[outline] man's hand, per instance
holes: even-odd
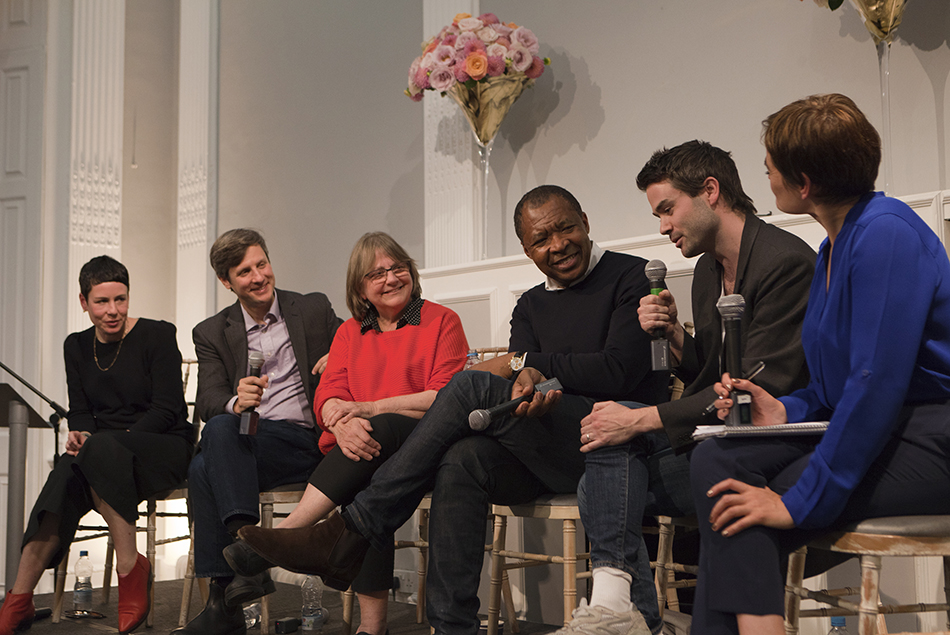
[[[669,290],[662,290],[659,295],[650,294],[641,298],[638,313],[641,328],[646,332],[652,334],[655,329],[662,329],[665,337],[670,342],[671,348],[677,351],[682,351],[685,337],[685,332],[682,326],[678,322],[678,312],[675,301]],[[682,357],[677,353],[676,358]]]
[[[250,408],[256,408],[260,405],[263,393],[269,382],[268,375],[257,377],[250,376],[240,379],[237,391],[237,399],[234,404],[233,408],[235,413],[239,414]]]
[[[722,380],[714,385],[714,389],[719,398],[715,401],[718,412],[718,418],[724,421],[733,405],[733,400],[728,397],[733,388],[750,393],[752,400],[752,413],[753,425],[762,426],[783,424],[788,422],[787,415],[784,404],[762,388],[750,381],[731,377],[727,372],[722,375]]]
[[[375,402],[364,402],[346,401],[334,398],[326,401],[322,410],[322,416],[324,425],[328,428],[332,428],[340,422],[347,420],[353,417],[359,417],[368,419],[379,414],[376,410]]]
[[[89,432],[85,431],[74,431],[70,430],[68,434],[65,450],[68,455],[76,456],[86,440],[91,436]]]
[[[313,368],[311,372],[312,375],[322,375],[325,370],[326,369],[329,355],[329,353],[327,353],[318,360]]]
[[[643,433],[662,429],[662,424],[656,407],[649,407],[632,409],[612,401],[595,403],[592,412],[581,421],[581,452],[589,452],[605,446],[620,445]]]
[[[345,456],[353,461],[366,460],[371,460],[379,455],[381,447],[369,434],[373,429],[369,421],[360,417],[350,417],[334,426],[332,430],[337,442]]]
[[[519,374],[512,388],[511,398],[516,399],[524,395],[529,395],[534,392],[534,396],[529,400],[519,405],[514,412],[513,416],[532,417],[541,417],[559,402],[562,394],[561,390],[551,391],[544,395],[539,392],[535,392],[535,385],[545,381],[545,377],[536,369],[525,367]]]
[[[795,526],[793,519],[782,501],[780,496],[768,488],[755,487],[735,479],[727,479],[715,484],[706,494],[711,498],[722,495],[712,509],[709,519],[713,531],[721,531],[723,536],[732,536],[751,526],[760,525],[781,529],[789,529]]]

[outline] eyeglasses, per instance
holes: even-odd
[[[379,283],[386,279],[389,272],[391,272],[397,277],[409,272],[409,267],[407,262],[394,263],[390,268],[381,268],[375,269],[365,274],[364,278],[369,281],[375,283]]]

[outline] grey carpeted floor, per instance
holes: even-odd
[[[101,606],[101,589],[95,591],[93,608],[105,614],[105,619],[70,620],[64,617],[59,624],[52,624],[49,618],[35,622],[29,633],[33,635],[91,635],[104,632],[117,633],[117,590],[112,588],[109,605]],[[147,629],[143,626],[135,632],[145,634],[166,634],[177,627],[181,600],[182,580],[158,582],[155,586],[155,602],[153,608],[153,628]],[[430,631],[428,623],[416,624],[416,609],[414,605],[390,602],[390,635],[427,635]],[[271,633],[274,633],[274,620],[285,617],[299,617],[301,600],[299,587],[289,584],[277,583],[278,591],[271,595]],[[342,635],[342,605],[340,593],[327,590],[324,597],[324,605],[329,610],[330,618],[321,635]],[[551,632],[557,628],[549,625],[521,623],[521,632],[527,635],[537,635]],[[35,602],[37,607],[52,607],[53,595],[36,595]],[[196,587],[193,596],[190,617],[194,617],[201,609],[200,596]],[[66,608],[70,608],[70,593],[66,593]],[[251,635],[261,632],[258,627],[249,631]],[[354,621],[358,625],[358,608],[354,608],[357,616]]]

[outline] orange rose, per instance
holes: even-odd
[[[458,24],[460,20],[472,17],[472,15],[468,13],[457,13],[453,20],[453,25],[458,25]]]
[[[471,78],[477,81],[485,77],[488,71],[488,61],[486,56],[479,52],[472,52],[465,60],[465,71]]]

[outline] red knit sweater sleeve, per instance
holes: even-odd
[[[339,330],[331,348],[326,375],[321,381],[315,401],[317,421],[325,429],[320,411],[327,400],[334,397],[350,401],[370,401],[440,389],[463,367],[468,346],[460,320],[452,310],[426,300],[422,308],[420,325],[408,325],[394,331],[379,333],[371,330],[360,335],[360,325],[353,320],[348,320]],[[336,443],[335,437],[328,430],[320,438],[320,449],[325,455]],[[334,358],[338,351],[347,358]],[[336,342],[345,338],[345,348]],[[323,382],[330,378],[326,389]]]

